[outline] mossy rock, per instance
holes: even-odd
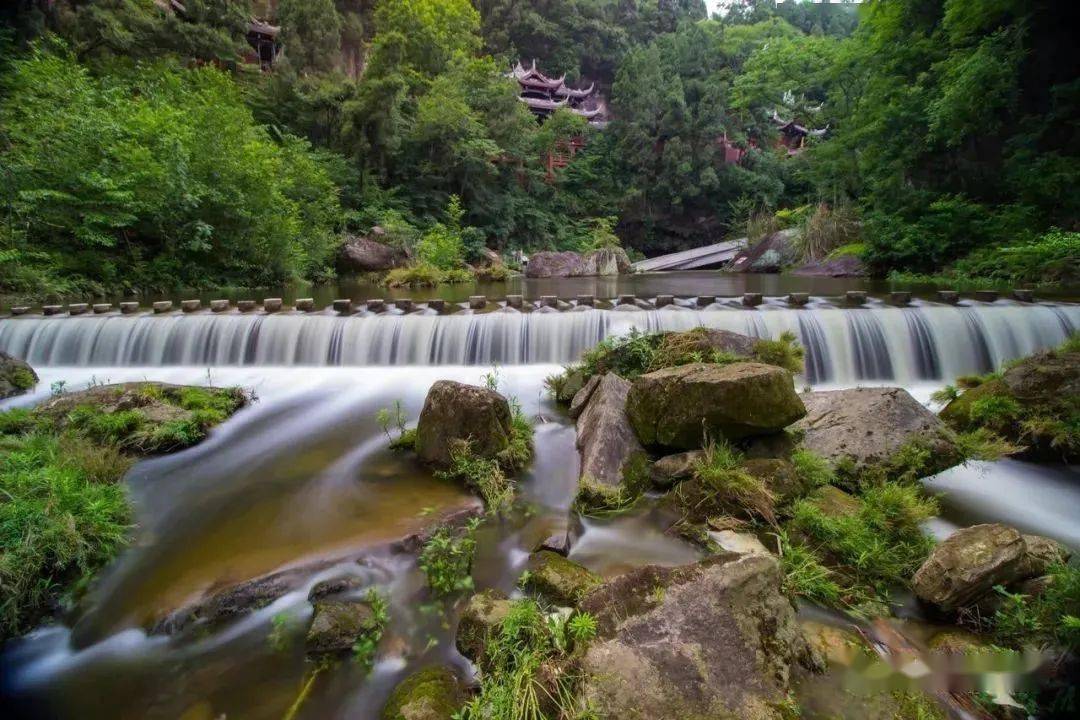
[[[22,360],[0,351],[0,399],[4,399],[21,394],[31,389],[38,383],[39,379],[36,373],[31,366]]]
[[[489,389],[447,380],[441,380],[433,384],[428,393],[416,429],[415,450],[420,459],[438,466],[450,466],[452,450],[461,442],[467,442],[472,456],[488,459],[497,458],[509,448],[511,433],[511,410],[505,397]]]
[[[578,392],[582,390],[587,380],[583,369],[579,367],[573,367],[567,369],[562,375],[562,380],[559,384],[556,391],[555,396],[556,401],[563,404],[570,404]]]
[[[802,479],[791,462],[780,458],[755,458],[745,460],[742,465],[747,472],[761,480],[764,485],[776,497],[777,505],[784,505],[813,492],[814,488]]]
[[[939,417],[953,429],[961,432],[971,430],[978,426],[971,421],[971,407],[976,401],[993,396],[1009,396],[1008,388],[1002,379],[998,378],[989,380],[964,392],[940,411]]]
[[[578,564],[553,552],[544,550],[533,554],[530,558],[528,588],[555,604],[562,606],[576,606],[580,600],[601,583],[600,577]]]
[[[486,651],[491,640],[501,631],[502,625],[511,610],[512,603],[503,592],[494,589],[490,589],[472,595],[462,612],[456,634],[455,643],[460,653],[481,667],[485,665],[487,658]]]
[[[451,720],[456,712],[465,704],[466,696],[457,678],[451,670],[445,667],[435,666],[418,671],[409,676],[397,685],[382,712],[381,720]]]
[[[759,363],[736,363],[728,365],[694,363],[687,365],[663,369],[640,376],[634,380],[627,397],[626,412],[634,431],[644,446],[689,450],[703,447],[707,440],[732,440],[779,432],[805,415],[806,409],[795,391],[791,373],[780,368]]]
[[[311,655],[330,655],[349,653],[357,641],[381,631],[381,624],[376,614],[369,604],[365,602],[321,601],[314,604],[313,618],[305,639],[306,652]]]

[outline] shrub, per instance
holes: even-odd
[[[438,528],[424,545],[419,558],[419,567],[426,575],[429,587],[436,598],[445,598],[473,588],[471,569],[476,546],[475,533],[479,521],[474,519],[462,529],[455,529],[444,526]]]
[[[1009,647],[1020,647],[1035,645],[1045,648],[1059,648],[1075,653],[1080,651],[1080,569],[1059,563],[1047,572],[1051,580],[1039,595],[1029,596],[997,589],[1004,599],[1004,603],[994,616],[993,623],[998,642]]]
[[[442,281],[443,275],[439,269],[432,265],[424,263],[419,263],[404,267],[392,269],[384,276],[382,283],[389,288],[410,286],[419,287],[434,287]]]
[[[753,352],[754,358],[759,362],[783,368],[795,374],[802,373],[804,369],[803,361],[804,357],[804,349],[797,343],[797,339],[794,333],[790,331],[784,331],[774,340],[759,339],[755,344]]]
[[[833,207],[821,202],[802,224],[800,239],[802,257],[807,260],[819,260],[829,257],[837,257],[842,248],[847,248],[846,254],[862,255],[866,247],[860,243],[861,227],[857,212],[853,206],[844,204]]]

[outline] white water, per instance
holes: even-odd
[[[774,337],[790,329],[807,349],[807,379],[813,383],[853,384],[868,381],[888,381],[898,384],[951,379],[963,374],[989,371],[1006,361],[1058,344],[1080,327],[1080,304],[1023,304],[1001,301],[955,306],[924,304],[903,308],[876,305],[851,311],[817,303],[807,310],[765,305],[755,310],[716,305],[702,311],[673,306],[656,311],[592,310],[519,313],[514,311],[444,316],[423,314],[340,317],[329,315],[186,315],[123,317],[20,318],[0,322],[0,349],[40,366],[291,366],[510,365],[571,362],[604,337],[623,334],[635,328],[647,331],[688,329],[699,326],[724,329],[757,337]]]

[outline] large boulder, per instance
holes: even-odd
[[[796,621],[793,606],[780,590],[782,573],[776,559],[760,554],[733,555],[724,553],[698,564],[678,567],[645,566],[611,580],[588,595],[580,607],[597,618],[598,634],[582,660],[582,697],[600,716],[625,720],[685,720],[689,718],[738,718],[748,720],[783,718],[779,705],[787,696],[793,664],[809,658],[809,649]]]
[[[409,261],[408,253],[404,249],[396,248],[378,241],[371,236],[356,236],[348,235],[339,250],[338,261],[339,268],[345,271],[358,272],[380,272],[403,266]],[[373,237],[382,237],[377,233],[373,233]]]
[[[494,390],[443,379],[434,383],[428,393],[418,421],[415,449],[421,460],[444,467],[450,464],[452,451],[462,442],[469,442],[471,454],[484,458],[495,458],[509,447],[511,428],[511,412],[507,400]]]
[[[624,250],[620,248],[602,248],[582,254],[570,251],[557,252],[545,251],[536,253],[529,257],[525,272],[526,277],[533,278],[598,276],[612,276],[631,272],[631,264]]]
[[[864,277],[869,275],[869,270],[860,257],[853,255],[844,255],[833,258],[828,258],[818,261],[810,261],[792,271],[792,275],[816,277]]]
[[[645,446],[688,450],[702,447],[708,439],[736,439],[779,432],[805,415],[806,411],[794,388],[792,375],[784,369],[758,363],[738,363],[726,365],[696,363],[660,370],[640,376],[633,383],[627,398],[626,413],[638,437]]]
[[[1017,580],[1026,549],[1025,541],[1018,531],[1005,525],[998,523],[978,525],[959,530],[936,547],[915,574],[912,581],[913,590],[920,599],[947,612],[974,604],[997,585],[1006,585]]]
[[[39,379],[36,373],[29,364],[20,359],[0,351],[0,399],[4,399],[21,394],[31,389],[37,384]]]
[[[381,716],[382,720],[451,720],[467,699],[464,691],[454,673],[447,667],[433,666],[411,674],[397,685],[383,709]]]
[[[939,471],[956,464],[961,458],[949,431],[939,419],[902,388],[855,388],[851,389],[805,393],[801,396],[807,411],[806,417],[794,425],[793,430],[803,433],[803,446],[834,464],[848,463],[857,471],[868,467],[888,465],[902,448],[913,443],[919,443],[931,452],[926,472]]]
[[[729,266],[729,270],[735,272],[758,273],[777,273],[797,260],[800,254],[795,242],[799,234],[797,229],[791,228],[772,233],[736,255]]]
[[[580,476],[596,484],[614,487],[622,483],[624,467],[634,455],[644,452],[627,418],[626,403],[632,384],[613,373],[608,373],[598,379],[589,396],[587,403],[577,419],[577,446],[581,455]]]
[[[373,636],[381,631],[381,621],[368,603],[359,601],[327,601],[314,602],[313,618],[305,639],[305,647],[308,654],[315,655],[342,654],[350,652],[356,642],[366,637]]]
[[[750,358],[754,353],[758,340],[749,336],[721,329],[699,327],[690,330],[665,334],[661,342],[661,350],[676,351],[681,354],[699,353],[706,355],[711,352],[727,353]]]
[[[542,550],[532,555],[529,563],[528,588],[536,592],[555,605],[573,607],[590,591],[600,584],[600,578],[589,570],[559,554],[548,550]]]

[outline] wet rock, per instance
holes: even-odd
[[[705,456],[704,450],[693,450],[663,457],[653,463],[650,468],[650,479],[654,488],[658,490],[665,491],[670,489],[679,483],[693,477],[695,465]]]
[[[152,633],[172,635],[204,627],[212,629],[267,606],[290,591],[294,585],[286,574],[276,574],[243,583],[216,593],[201,601],[172,612],[152,627]]]
[[[626,413],[638,437],[644,445],[686,450],[701,448],[707,439],[736,439],[776,433],[805,415],[806,411],[795,390],[791,374],[783,369],[758,363],[738,363],[727,365],[696,363],[688,365],[667,368],[635,378],[627,397]]]
[[[936,547],[915,574],[912,581],[913,590],[921,600],[947,612],[971,605],[990,592],[995,585],[1007,585],[1017,579],[1026,548],[1023,538],[1015,529],[1002,524],[982,524],[959,530]]]
[[[565,371],[562,384],[558,388],[555,396],[556,402],[567,404],[571,403],[576,395],[581,391],[586,382],[584,371],[580,368],[575,367]]]
[[[472,455],[484,458],[494,458],[508,448],[511,428],[511,414],[508,402],[502,395],[488,389],[447,380],[434,382],[428,393],[418,421],[415,446],[418,456],[424,461],[443,466],[450,465],[452,449],[461,441],[469,442]]]
[[[0,399],[4,399],[21,394],[31,389],[38,383],[39,379],[36,373],[29,364],[20,359],[0,351]]]
[[[312,655],[341,654],[350,652],[357,641],[381,630],[381,622],[367,602],[326,601],[314,602],[312,622],[305,637],[305,646],[307,653]]]
[[[534,552],[545,551],[549,551],[564,557],[568,555],[571,545],[570,537],[568,532],[554,534],[549,536],[539,543],[534,550]]]
[[[457,678],[450,668],[439,666],[424,669],[412,674],[398,684],[391,695],[381,714],[382,720],[450,720],[466,701],[466,695]]]
[[[570,251],[556,252],[545,251],[536,253],[530,256],[525,272],[526,277],[534,278],[594,276],[612,276],[631,272],[632,268],[628,257],[622,248],[603,248],[583,254]]]
[[[865,277],[870,273],[861,258],[853,255],[846,255],[839,257],[817,261],[810,261],[792,271],[792,275],[819,277]]]
[[[614,487],[622,483],[624,467],[634,455],[641,453],[643,449],[630,425],[625,408],[631,384],[614,373],[608,373],[599,379],[585,408],[577,419],[577,445],[581,458],[580,475],[595,484]]]
[[[791,228],[772,233],[736,255],[729,266],[730,270],[736,272],[759,273],[777,273],[797,260],[799,256],[799,251],[794,242],[798,236],[798,229]]]
[[[533,554],[530,558],[528,588],[542,596],[554,604],[566,607],[576,606],[579,601],[601,582],[599,577],[582,566],[556,553],[544,550]]]
[[[456,634],[455,643],[458,650],[461,654],[483,668],[488,658],[486,652],[489,643],[501,630],[502,625],[511,610],[512,603],[503,592],[493,589],[489,589],[472,596],[462,612]]]
[[[1054,564],[1066,564],[1071,557],[1071,552],[1062,544],[1052,539],[1032,534],[1023,534],[1025,551],[1017,571],[1018,577],[1029,578],[1045,575]]]
[[[783,717],[776,706],[787,696],[793,664],[811,659],[810,650],[796,622],[793,607],[780,591],[781,571],[775,559],[759,555],[734,556],[726,554],[692,565],[671,568],[646,566],[612,579],[588,595],[580,607],[597,618],[599,632],[582,659],[583,680],[582,697],[600,716],[628,720],[684,720],[688,718],[737,718],[757,720]]]
[[[313,586],[308,595],[308,600],[312,602],[349,594],[363,588],[365,584],[361,578],[353,576],[348,576],[321,581]]]
[[[856,472],[869,467],[882,467],[890,463],[903,447],[912,443],[920,443],[929,449],[932,467],[925,474],[936,472],[956,464],[961,459],[949,431],[939,419],[902,388],[857,388],[842,390],[805,393],[801,396],[808,412],[792,429],[803,434],[802,445],[835,465],[848,462]]]
[[[355,272],[380,272],[403,266],[408,262],[408,253],[403,249],[392,247],[376,240],[372,237],[354,236],[348,236],[340,249],[338,257],[338,266],[341,270]]]
[[[811,493],[815,488],[799,477],[793,464],[788,460],[777,458],[755,458],[744,460],[742,467],[751,475],[761,480],[769,491],[773,493],[778,504],[786,504]]]
[[[572,419],[577,420],[584,411],[596,388],[599,384],[603,376],[601,375],[593,375],[574,395],[571,402],[568,413]]]

